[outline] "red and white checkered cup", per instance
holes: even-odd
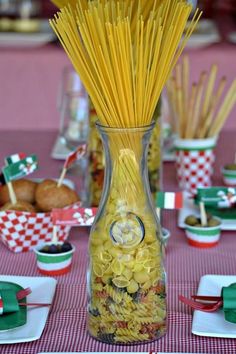
[[[200,139],[176,139],[175,144],[175,155],[177,175],[178,182],[181,189],[188,192],[192,194],[196,194],[198,187],[209,187],[212,183],[211,179],[213,174],[213,167],[215,159],[214,150],[217,141],[217,137],[210,137],[212,138]]]

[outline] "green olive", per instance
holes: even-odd
[[[212,227],[220,225],[220,221],[216,219],[212,218],[208,221],[208,222],[207,226],[210,227]]]
[[[194,226],[199,222],[197,217],[193,215],[190,215],[185,218],[185,222],[187,225]]]
[[[233,164],[229,164],[224,167],[224,169],[229,170],[236,170],[236,165],[234,162]]]

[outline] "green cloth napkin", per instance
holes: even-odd
[[[234,283],[227,287],[224,287],[223,286],[221,295],[223,299],[223,307],[225,318],[225,320],[234,323],[236,323],[236,283]]]
[[[12,289],[0,289],[0,296],[3,302],[3,314],[11,312],[15,312],[19,311],[19,305],[18,301],[16,297],[16,292]]]
[[[25,324],[27,320],[27,310],[25,306],[19,306],[17,298],[16,300],[16,293],[24,288],[19,285],[14,283],[8,282],[0,281],[0,294],[4,303],[4,311],[2,315],[0,315],[0,330],[7,330],[15,328],[21,326]],[[26,298],[22,298],[24,299],[18,301],[26,303]],[[17,305],[16,302],[17,301]]]

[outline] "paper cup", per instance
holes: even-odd
[[[188,243],[192,246],[200,248],[208,248],[213,247],[217,245],[219,241],[221,233],[221,221],[220,224],[216,226],[212,227],[200,227],[192,226],[185,224],[185,230],[186,236],[188,240]],[[220,219],[214,217],[214,219],[216,219],[220,221]]]
[[[75,252],[75,248],[76,247],[72,246],[72,250],[68,251],[68,252],[51,254],[40,252],[40,251],[43,247],[44,246],[49,245],[49,246],[53,243],[47,243],[43,245],[43,246],[35,248],[34,251],[36,255],[37,263],[37,267],[39,272],[44,275],[55,276],[59,275],[63,275],[69,272],[71,268],[72,261],[74,250]],[[56,244],[62,244],[62,242],[60,242]]]
[[[179,186],[182,190],[190,192],[192,194],[196,194],[198,187],[207,187],[211,186],[211,178],[213,174],[213,166],[215,159],[214,150],[217,140],[216,136],[211,138],[203,139],[176,139],[175,144],[176,165],[177,175]]]
[[[231,170],[223,168],[222,171],[222,175],[224,184],[227,186],[232,187],[236,187],[236,170]]]

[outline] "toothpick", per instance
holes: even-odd
[[[57,231],[57,226],[55,225],[53,225],[52,239],[51,242],[53,243],[57,243],[58,242]]]
[[[8,189],[9,193],[9,196],[12,204],[14,205],[18,202],[17,201],[16,195],[13,188],[12,182],[9,181],[7,184]]]
[[[63,169],[58,182],[57,185],[57,187],[60,187],[62,184],[66,174],[67,170],[68,169],[64,168]]]
[[[207,224],[207,217],[205,209],[205,206],[203,202],[200,202],[199,207],[200,205],[200,212],[201,224],[202,226],[206,226]]]

